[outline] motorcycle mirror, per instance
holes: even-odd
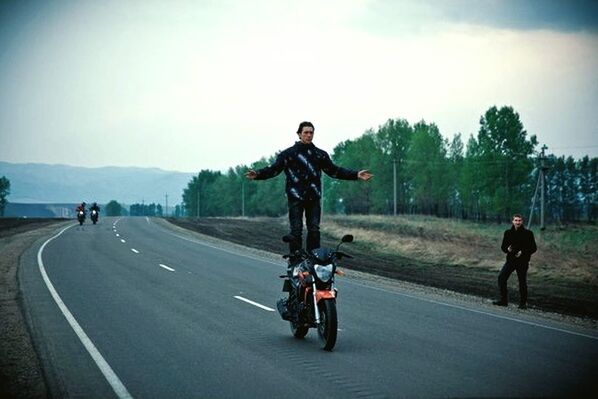
[[[348,243],[353,242],[354,236],[350,234],[346,234],[348,235],[344,235],[341,240],[344,243]]]

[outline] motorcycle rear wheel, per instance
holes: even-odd
[[[320,323],[318,326],[318,335],[321,341],[322,349],[329,351],[331,351],[335,345],[337,337],[338,324],[336,308],[336,304],[334,300],[328,299],[330,300],[322,300],[318,305],[320,313]]]

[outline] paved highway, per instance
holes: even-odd
[[[145,218],[103,218],[98,225],[71,226],[51,238],[40,241],[22,256],[19,277],[29,324],[53,396],[167,398],[314,397],[491,397],[570,396],[597,389],[590,381],[597,381],[598,337],[593,333],[573,331],[547,322],[540,323],[462,305],[408,293],[352,279],[338,279],[339,336],[334,352],[320,350],[316,332],[312,329],[304,341],[292,338],[288,326],[273,309],[280,294],[283,265],[203,242],[192,233],[185,234]]]

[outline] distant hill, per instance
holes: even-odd
[[[182,202],[182,193],[194,174],[162,170],[157,168],[113,167],[89,168],[64,165],[55,165],[32,163],[23,164],[0,162],[0,176],[5,176],[10,180],[11,186],[10,194],[7,198],[10,203],[77,203],[83,201],[104,204],[111,200],[115,200],[122,204],[145,203],[156,203],[165,204],[165,194],[168,194],[169,207]]]

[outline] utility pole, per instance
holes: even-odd
[[[528,220],[527,228],[530,229],[538,191],[540,187],[540,229],[543,230],[545,229],[545,173],[549,168],[545,163],[545,151],[548,147],[544,144],[541,149],[541,153],[539,158],[540,162],[540,166],[539,170],[538,179],[532,202],[532,206],[530,212],[530,216]]]
[[[545,151],[548,147],[544,144],[541,149],[541,156],[540,160],[541,168],[541,189],[542,187],[541,194],[541,225],[540,229],[543,230],[545,229],[545,171],[549,169],[545,164]]]
[[[242,188],[241,192],[242,198],[241,205],[242,205],[241,209],[242,213],[242,217],[246,216],[245,215],[245,188],[244,190],[245,185],[245,181],[243,179],[242,181]]]
[[[200,190],[198,185],[197,194],[197,218],[201,217],[200,216]]]
[[[394,213],[393,211],[394,216],[397,216],[397,190],[396,171],[396,158],[394,158],[393,161],[393,190],[394,196],[393,200],[394,208]]]
[[[165,207],[163,215],[165,217],[169,216],[168,215],[168,195],[166,192],[165,197]]]

